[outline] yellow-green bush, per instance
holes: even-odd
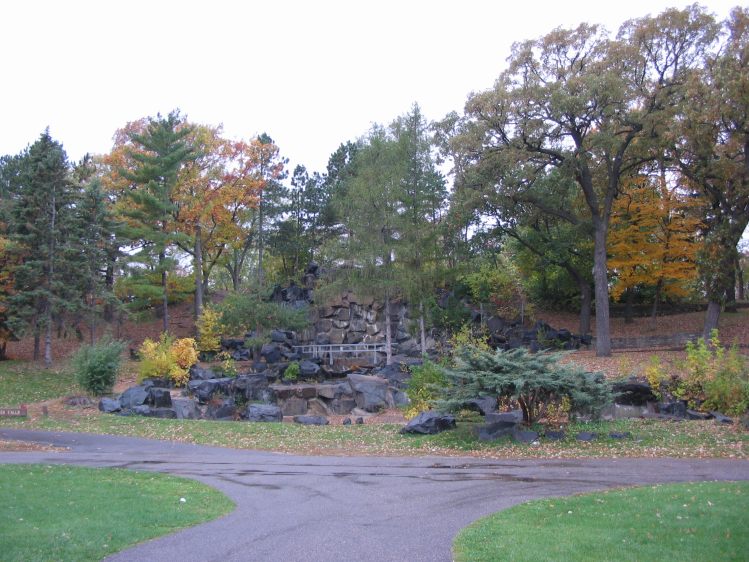
[[[441,396],[442,392],[447,385],[447,381],[442,368],[438,365],[430,361],[425,361],[422,365],[410,367],[412,374],[407,384],[406,394],[409,396],[410,404],[404,409],[404,415],[407,419],[411,419],[423,411],[428,410],[432,407],[432,403]]]
[[[220,349],[220,338],[221,334],[220,315],[217,311],[211,308],[205,308],[197,320],[196,324],[198,335],[196,343],[198,352],[218,352]]]
[[[138,376],[139,381],[152,377],[167,377],[173,381],[176,386],[183,386],[189,379],[189,368],[197,362],[197,351],[195,347],[195,341],[191,338],[176,339],[164,333],[157,342],[146,338],[139,349],[141,359]]]

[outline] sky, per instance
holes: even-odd
[[[4,2],[1,13],[0,50],[4,55],[0,93],[0,154],[18,154],[48,126],[54,139],[62,142],[71,160],[110,151],[113,133],[130,121],[179,108],[193,123],[222,124],[227,137],[248,139],[267,131],[293,166],[303,163],[309,171],[324,171],[329,156],[341,143],[363,136],[374,123],[388,123],[418,103],[427,119],[436,120],[453,111],[461,112],[469,92],[488,90],[503,69],[514,42],[538,37],[559,26],[573,27],[582,22],[601,23],[614,34],[623,21],[692,3],[672,0],[587,1],[413,0],[351,0],[181,1],[150,0],[44,1],[27,0]],[[723,19],[737,1],[712,0],[707,8]]]

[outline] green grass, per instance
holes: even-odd
[[[556,562],[616,560],[620,561],[679,560],[744,561],[749,555],[749,511],[745,508],[749,497],[749,482],[729,483],[710,482],[672,485],[617,490],[603,493],[529,502],[479,520],[460,532],[454,542],[455,561],[486,562],[501,560],[524,561],[552,560]]]
[[[128,546],[224,515],[233,509],[233,503],[221,493],[198,482],[160,474],[136,472],[117,469],[95,469],[67,466],[29,465],[0,465],[0,559],[13,561],[62,560],[78,561],[99,560]]]
[[[40,364],[36,364],[25,361],[1,361],[0,366],[0,406],[16,406],[55,398],[81,391],[75,382],[73,373],[66,363],[64,367],[46,369]]]
[[[91,414],[70,418],[0,419],[0,426],[21,428],[121,435],[245,449],[271,450],[309,454],[374,455],[406,456],[411,455],[471,455],[489,458],[650,457],[704,457],[749,458],[749,433],[733,426],[723,426],[711,421],[678,423],[639,419],[571,425],[567,430],[567,439],[561,442],[542,441],[539,445],[516,444],[508,439],[492,442],[480,442],[473,435],[473,423],[459,423],[457,429],[432,436],[400,435],[400,425],[386,424],[307,426],[289,423],[262,423],[156,419],[136,416],[129,417],[101,414]],[[578,431],[598,431],[603,437],[592,443],[577,442],[574,437]],[[633,439],[613,440],[606,436],[613,431],[633,433]]]

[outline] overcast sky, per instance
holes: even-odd
[[[1,8],[0,52],[4,53],[0,92],[0,154],[17,154],[49,125],[53,137],[63,143],[71,159],[110,150],[114,131],[129,121],[178,108],[196,123],[222,124],[229,137],[248,138],[267,131],[293,166],[302,163],[311,171],[324,171],[328,157],[341,143],[362,136],[374,122],[386,124],[418,102],[428,119],[439,119],[451,110],[461,111],[469,92],[489,89],[503,68],[513,42],[537,37],[559,26],[571,27],[583,21],[601,23],[613,32],[627,19],[658,13],[668,6],[683,7],[691,2],[651,0],[605,1],[440,1],[392,0],[366,1],[218,1],[58,1],[10,0]],[[708,8],[723,19],[737,2],[712,0]]]

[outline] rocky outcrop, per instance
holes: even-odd
[[[436,434],[446,430],[451,429],[456,427],[456,421],[454,416],[433,411],[426,411],[420,413],[410,421],[405,427],[401,429],[401,433],[428,434]]]

